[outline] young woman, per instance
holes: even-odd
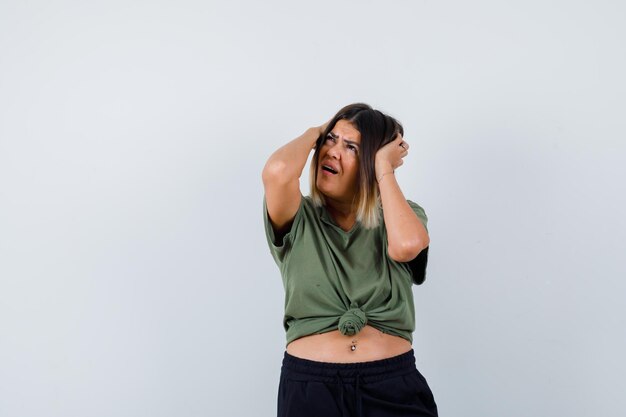
[[[357,103],[344,107],[326,124],[310,129],[272,154],[263,169],[265,228],[271,253],[281,272],[285,291],[285,313],[283,322],[287,338],[278,393],[278,417],[390,416],[437,416],[437,407],[426,381],[416,368],[411,338],[416,325],[411,284],[420,284],[424,281],[429,241],[424,210],[417,204],[405,199],[394,174],[408,152],[409,146],[403,138],[403,128],[399,122],[365,104]],[[314,150],[310,172],[311,193],[308,197],[301,196],[299,179],[311,150]]]

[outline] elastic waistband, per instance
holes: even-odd
[[[389,358],[374,361],[350,363],[333,363],[314,361],[296,357],[285,352],[282,364],[282,370],[290,372],[294,377],[300,374],[305,380],[317,379],[318,376],[320,380],[330,378],[334,378],[338,373],[341,377],[349,379],[358,376],[363,377],[367,380],[375,380],[408,373],[416,370],[415,363],[414,349],[403,354]]]

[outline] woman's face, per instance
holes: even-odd
[[[316,184],[319,191],[326,197],[342,202],[351,203],[358,191],[359,156],[361,136],[359,131],[349,122],[345,120],[339,120],[324,141],[319,153]]]

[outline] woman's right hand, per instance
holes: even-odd
[[[318,137],[322,135],[323,135],[329,124],[332,119],[325,122],[325,123],[315,128],[316,129],[318,133]],[[313,149],[315,149],[315,144],[316,146],[317,140],[313,145]]]
[[[300,187],[300,178],[310,153],[314,149],[318,139],[327,127],[328,121],[320,126],[308,128],[303,134],[281,147],[272,154],[266,163],[262,174],[268,213],[271,223],[277,233],[285,232],[289,227],[300,205],[301,198]]]

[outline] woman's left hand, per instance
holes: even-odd
[[[408,155],[409,146],[400,133],[398,133],[395,139],[378,150],[375,156],[375,164],[376,178],[378,178],[382,175],[392,172],[403,164],[403,158]]]
[[[415,258],[429,243],[428,233],[423,224],[405,198],[398,184],[393,175],[386,176],[403,164],[403,159],[408,153],[409,146],[399,133],[394,140],[378,150],[375,157],[375,168],[383,211],[384,221],[387,233],[387,250],[390,257],[397,262],[408,262]]]

